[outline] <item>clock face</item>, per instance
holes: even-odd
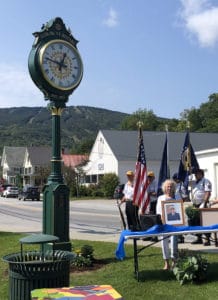
[[[83,68],[82,61],[78,52],[76,48],[69,43],[65,41],[59,40],[52,40],[44,45],[40,50],[39,53],[40,66],[44,79],[53,87],[60,90],[65,91],[73,89],[79,84],[82,78]]]

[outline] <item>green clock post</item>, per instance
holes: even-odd
[[[48,107],[52,116],[52,145],[51,172],[49,176],[43,192],[43,233],[58,236],[60,241],[55,245],[56,249],[71,251],[71,244],[69,238],[69,189],[64,183],[62,173],[60,122],[61,113],[65,107],[69,97],[78,86],[81,81],[83,73],[83,66],[81,58],[77,48],[78,41],[74,38],[69,29],[66,28],[61,18],[57,17],[44,24],[40,31],[34,33],[35,39],[29,55],[28,64],[30,74],[32,79],[38,88],[43,92],[45,99],[49,101]]]

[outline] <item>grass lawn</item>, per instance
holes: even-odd
[[[72,240],[72,244],[75,249],[86,244],[92,246],[94,250],[94,258],[103,260],[104,264],[101,268],[93,271],[86,271],[77,273],[71,273],[70,282],[71,286],[78,285],[91,285],[95,284],[99,285],[104,284],[112,285],[126,300],[161,299],[173,300],[178,299],[210,299],[218,299],[218,254],[212,253],[202,254],[210,263],[208,272],[207,281],[199,285],[193,284],[186,284],[181,286],[171,271],[162,271],[163,263],[162,256],[160,248],[152,247],[146,249],[139,254],[139,261],[140,279],[139,283],[134,277],[133,270],[133,249],[132,245],[125,245],[127,258],[122,261],[118,261],[115,257],[114,253],[116,248],[116,243]],[[0,254],[1,258],[7,254],[20,251],[19,239],[24,236],[20,234],[6,233],[0,232]],[[8,264],[0,260],[0,300],[4,300],[8,299],[8,272],[7,274]]]

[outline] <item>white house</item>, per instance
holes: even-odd
[[[202,169],[204,169],[205,175],[205,177],[211,181],[212,185],[212,193],[211,198],[213,198],[218,199],[218,148],[212,148],[214,149],[210,149],[199,151],[196,152],[196,156],[200,166],[201,166]]]
[[[21,176],[21,175],[23,171],[23,164],[25,151],[26,147],[11,147],[5,146],[3,150],[2,159],[1,157],[2,176],[5,182],[9,183],[10,184],[16,184],[17,178],[17,176]]]
[[[119,176],[120,182],[124,183],[127,180],[125,174],[127,170],[134,170],[137,158],[138,146],[138,131],[100,130],[98,133],[90,154],[88,163],[85,167],[84,170],[87,176],[86,181],[88,183],[97,183],[100,177],[107,173],[114,173]],[[146,158],[147,169],[154,171],[157,180],[158,179],[164,144],[166,136],[166,132],[143,131],[143,135]],[[178,168],[186,134],[185,132],[168,132],[169,165],[171,177],[178,169]],[[190,139],[193,149],[199,153],[207,149],[218,148],[218,134],[214,133],[190,133]],[[214,166],[206,164],[198,154],[200,167],[206,171],[206,176],[213,179],[214,184],[213,197],[218,197],[217,190],[218,166],[214,171]],[[210,156],[215,155],[213,159],[217,165],[218,160],[217,151],[214,155],[210,151]]]

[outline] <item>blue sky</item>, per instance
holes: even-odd
[[[198,108],[201,103],[207,102],[210,94],[217,92],[218,82],[217,70],[218,58],[218,1],[206,0],[63,0],[22,0],[16,1],[8,0],[1,3],[0,19],[2,40],[0,50],[0,107],[41,106],[46,106],[43,96],[31,80],[28,70],[28,56],[34,40],[32,33],[39,30],[44,23],[58,16],[62,18],[66,26],[70,27],[75,38],[79,40],[78,48],[84,63],[84,75],[81,84],[70,97],[67,105],[81,105],[104,108],[121,112],[132,113],[140,109],[152,110],[157,116],[173,118],[180,118],[180,113],[187,109],[194,107]]]

